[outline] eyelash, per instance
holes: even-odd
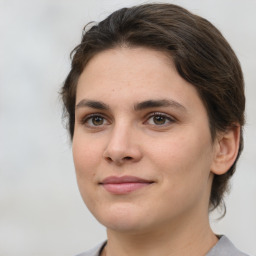
[[[103,115],[98,113],[96,113],[88,115],[83,118],[82,117],[81,123],[82,125],[86,125],[86,126],[95,128],[100,127],[103,125],[89,125],[88,122],[94,118],[98,117],[104,120],[103,121],[103,122],[107,120]]]
[[[158,126],[165,126],[169,124],[166,124],[166,120],[169,123],[174,123],[175,121],[175,119],[169,115],[159,112],[154,112],[150,114],[149,114],[146,120],[146,122],[149,122],[150,119],[156,117],[166,118],[165,119],[165,123],[163,124],[158,124],[160,125],[154,124],[151,125]]]
[[[164,127],[169,125],[167,124],[174,123],[176,120],[174,118],[169,115],[159,112],[153,112],[146,116],[146,121],[142,124],[149,123],[150,118],[158,117],[165,118],[165,123],[163,124],[159,124],[153,123],[155,124],[148,124],[150,125],[160,127]],[[85,125],[90,128],[100,128],[106,124],[103,123],[103,124],[98,125],[88,124],[89,121],[92,121],[93,118],[97,118],[98,117],[102,119],[104,121],[102,122],[107,122],[110,123],[107,118],[103,117],[105,116],[99,113],[95,113],[93,114],[88,115],[81,119],[80,123],[83,125]]]

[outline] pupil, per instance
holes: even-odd
[[[92,121],[94,125],[99,125],[103,124],[103,118],[99,117],[93,117]]]
[[[159,116],[155,116],[154,118],[154,122],[157,124],[164,124],[165,122],[165,117]]]

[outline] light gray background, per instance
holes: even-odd
[[[17,255],[73,255],[91,247],[105,238],[105,230],[94,219],[83,204],[76,185],[71,149],[67,134],[61,122],[61,106],[58,96],[59,89],[70,68],[69,54],[73,47],[79,43],[83,26],[91,20],[101,20],[118,8],[141,3],[145,1],[128,0],[124,1],[116,0],[40,0],[0,0],[0,144],[0,256]],[[227,216],[219,222],[211,221],[215,232],[228,235],[233,242],[241,249],[252,255],[256,255],[256,174],[255,170],[256,162],[256,101],[256,48],[256,0],[250,0],[183,0],[171,1],[166,2],[179,4],[208,19],[220,29],[232,46],[240,59],[245,77],[247,101],[247,124],[245,128],[245,149],[233,180],[231,193],[227,200]]]

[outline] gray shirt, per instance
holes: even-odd
[[[248,256],[248,255],[243,253],[238,250],[226,236],[221,236],[221,237],[217,243],[205,256]],[[100,256],[100,253],[101,251],[104,247],[106,243],[105,241],[104,243],[102,243],[93,249],[91,250],[78,255],[76,256]]]

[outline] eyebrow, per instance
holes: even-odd
[[[150,108],[159,107],[171,107],[185,111],[186,111],[186,108],[182,105],[176,101],[168,99],[162,99],[158,100],[148,100],[134,104],[134,110],[137,111],[138,111]],[[108,110],[110,109],[109,105],[106,104],[100,101],[98,101],[83,99],[76,105],[76,109],[84,107],[87,107],[95,109],[104,110]]]
[[[134,106],[134,109],[137,111],[150,108],[159,107],[171,107],[185,111],[186,111],[186,108],[182,105],[176,101],[168,99],[162,99],[160,100],[149,100],[138,103]]]
[[[108,110],[111,108],[108,105],[102,102],[98,101],[84,99],[82,100],[76,105],[76,109],[84,107],[86,107],[102,110]]]

